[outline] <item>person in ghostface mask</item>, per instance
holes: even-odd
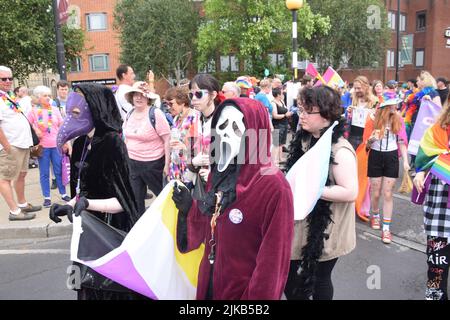
[[[130,230],[138,218],[137,205],[130,183],[127,151],[121,136],[122,121],[112,91],[107,87],[96,84],[79,84],[69,96],[66,105],[67,116],[59,132],[57,139],[58,149],[68,141],[75,138],[71,160],[71,176],[70,183],[72,200],[66,205],[53,204],[50,210],[50,219],[57,223],[61,221],[59,217],[67,215],[72,222],[72,214],[78,216],[84,209],[96,218],[117,229],[119,233],[123,235]],[[90,277],[92,280],[89,285],[83,283],[78,291],[78,299],[134,299],[140,296],[111,281],[104,278],[87,267],[80,265],[83,280]],[[81,235],[78,255],[87,260],[93,260],[82,256],[95,252],[101,257],[102,252],[96,252],[101,247],[96,239],[88,237],[86,232]],[[99,229],[92,233],[100,237],[104,231]],[[83,218],[83,229],[91,227],[86,225]]]
[[[197,299],[237,300],[242,299],[280,299],[287,279],[293,231],[293,202],[291,190],[281,171],[272,165],[270,158],[270,135],[268,111],[258,102],[247,98],[237,98],[224,101],[218,108],[212,119],[212,137],[213,157],[219,161],[212,164],[206,188],[207,196],[200,201],[193,200],[188,190],[181,186],[175,185],[173,199],[179,211],[177,230],[177,245],[181,252],[187,252],[197,248],[203,243],[206,247],[199,271],[197,293]]]

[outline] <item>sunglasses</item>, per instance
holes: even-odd
[[[209,94],[209,91],[205,89],[199,89],[201,90],[190,92],[189,93],[189,99],[192,100],[194,96],[198,99],[202,99],[204,96]]]
[[[4,78],[0,78],[2,82],[3,81],[4,82],[9,81],[13,81],[14,78],[12,77],[6,77]]]

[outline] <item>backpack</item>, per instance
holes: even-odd
[[[156,126],[155,109],[156,107],[152,105],[149,110],[149,116],[150,122],[153,128],[156,130]],[[134,111],[134,108],[127,114],[126,118],[127,122],[129,118]]]

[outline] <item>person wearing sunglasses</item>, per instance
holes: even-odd
[[[25,186],[25,179],[27,172],[30,153],[29,149],[33,143],[30,126],[18,103],[16,103],[14,95],[11,93],[13,82],[12,70],[5,66],[0,66],[0,192],[2,196],[9,208],[9,221],[26,220],[30,220],[35,218],[35,214],[32,212],[41,210],[41,206],[34,206],[26,201],[24,192]],[[18,204],[14,199],[11,181],[15,181],[15,188]]]
[[[220,103],[218,95],[220,91],[220,86],[218,81],[212,75],[206,74],[197,74],[192,80],[189,85],[189,97],[193,108],[201,113],[201,127],[200,140],[195,151],[197,152],[195,156],[192,160],[192,170],[199,173],[205,182],[206,181],[210,170],[209,150],[211,139],[211,120],[215,110]]]

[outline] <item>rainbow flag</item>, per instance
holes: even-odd
[[[309,150],[294,164],[286,175],[286,179],[290,185],[294,198],[294,220],[303,220],[312,210],[321,196],[328,177],[329,167],[329,163],[331,152],[331,145],[333,129],[339,122],[335,122],[322,136],[310,150]]]
[[[116,230],[97,219],[87,212],[83,212],[80,216],[74,217],[71,247],[71,260],[85,265],[106,277],[128,288],[152,299],[190,300],[196,298],[196,292],[199,266],[204,253],[204,245],[195,250],[185,254],[178,250],[176,242],[176,229],[178,212],[172,199],[173,189],[173,180],[163,190],[122,241]]]
[[[326,85],[332,87],[336,87],[334,86],[340,87],[344,87],[345,83],[336,71],[330,66],[326,71],[322,78],[318,80],[315,84],[315,86]]]
[[[449,131],[441,128],[439,124],[435,124],[428,129],[427,129],[420,143],[420,145],[415,162],[417,172],[429,169],[433,174],[447,183],[450,184],[450,164]]]

